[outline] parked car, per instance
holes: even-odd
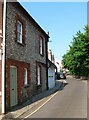
[[[58,72],[60,73],[57,73],[57,79],[66,79],[66,75],[62,72]]]

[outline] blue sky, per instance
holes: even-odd
[[[84,26],[87,24],[87,2],[27,2],[23,2],[22,5],[36,21],[45,31],[46,32],[48,32],[49,30],[50,39],[48,40],[53,41],[48,43],[49,45],[49,49],[52,49],[54,56],[58,58],[60,60],[62,60],[62,56],[65,54],[68,49],[71,42],[72,42],[73,36],[74,34],[75,36],[76,32],[80,30],[83,31]]]

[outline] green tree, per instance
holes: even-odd
[[[84,32],[83,34],[81,31],[77,32],[77,34],[73,37],[73,41],[69,47],[69,51],[63,56],[62,64],[64,65],[64,68],[68,68],[69,69],[71,74],[73,75],[84,76],[88,76],[89,74],[89,26],[87,25],[86,27],[85,25]]]

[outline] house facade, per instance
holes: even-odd
[[[6,14],[6,55],[5,60],[6,60],[5,64],[5,68],[6,72],[5,71],[6,97],[6,104],[7,108],[10,108],[18,104],[22,103],[28,99],[30,99],[35,95],[47,89],[48,87],[48,83],[47,79],[48,79],[47,60],[47,45],[49,36],[46,33],[37,23],[29,14],[20,4],[19,2],[9,2],[11,3],[7,3],[6,9],[7,7]]]

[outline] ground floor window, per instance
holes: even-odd
[[[41,85],[41,73],[42,75],[41,65],[37,64],[37,84],[38,86]]]
[[[28,83],[28,73],[27,68],[24,68],[24,85],[27,85]]]

